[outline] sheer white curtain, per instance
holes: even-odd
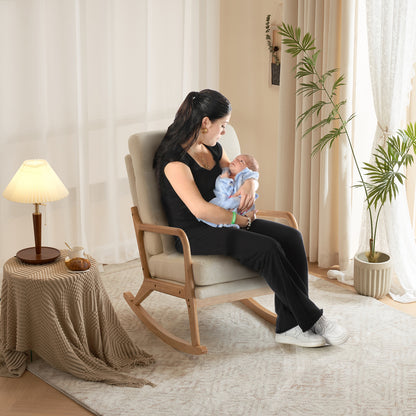
[[[408,200],[409,207],[409,211],[414,232],[416,237],[416,166],[412,164],[412,166],[408,168],[406,173],[407,175],[406,192]],[[416,120],[416,75],[414,75],[412,85],[412,90],[406,118],[406,123],[413,122],[413,124]],[[414,73],[416,74],[416,62],[414,65]]]
[[[412,0],[367,0],[367,14],[369,57],[371,78],[377,122],[374,145],[383,144],[387,135],[395,134],[398,128],[403,127],[401,121],[405,119],[416,55],[416,29],[415,25],[416,17],[416,2]],[[377,240],[377,249],[390,251],[397,279],[390,294],[396,300],[403,302],[409,302],[416,301],[416,247],[414,235],[410,220],[405,187],[403,186],[397,199],[383,209],[383,216],[381,220],[379,236]],[[365,247],[369,232],[364,232],[360,245]]]
[[[351,195],[352,189],[351,156],[345,140],[338,141],[331,149],[327,149],[311,158],[313,144],[325,133],[324,129],[314,131],[311,137],[301,138],[302,134],[312,123],[304,123],[301,128],[296,129],[296,118],[311,105],[311,98],[296,96],[296,85],[292,68],[297,63],[287,54],[282,52],[282,65],[279,116],[278,147],[277,198],[276,205],[281,209],[292,209],[298,220],[310,261],[316,262],[323,267],[329,267],[335,264],[346,265],[352,254],[351,241]],[[355,1],[345,2],[338,0],[331,1],[319,0],[285,0],[283,8],[283,21],[301,28],[303,34],[309,31],[315,40],[317,48],[321,50],[318,66],[320,71],[325,71],[331,68],[339,68],[347,78],[353,75],[353,61],[352,56],[354,52],[353,31],[355,11]],[[345,86],[339,99],[347,98],[352,103],[352,89]],[[345,112],[351,114],[351,107],[347,107]]]
[[[43,206],[43,245],[64,248],[64,242],[74,245],[83,245],[97,260],[105,263],[126,261],[138,256],[130,214],[131,202],[124,164],[128,137],[134,132],[166,127],[173,119],[174,113],[187,92],[207,87],[218,88],[219,0],[16,0],[0,2],[0,143],[1,147],[0,182],[1,193],[24,159],[46,158],[70,191],[69,198]],[[11,202],[0,197],[0,264],[15,254],[18,249],[33,246],[32,207]]]

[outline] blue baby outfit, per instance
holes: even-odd
[[[236,211],[240,202],[240,197],[235,197],[231,198],[231,196],[238,191],[238,190],[245,181],[249,179],[253,179],[258,180],[259,176],[258,172],[253,171],[246,167],[245,169],[238,173],[234,179],[230,178],[222,178],[218,176],[215,183],[215,187],[214,191],[215,197],[209,201],[211,203],[231,211]],[[203,220],[199,220],[213,227],[230,227],[239,228],[238,224],[219,224],[211,223]],[[229,170],[230,169],[226,168],[222,171]],[[256,193],[255,198],[257,199],[258,195]],[[254,204],[250,211],[254,209]]]

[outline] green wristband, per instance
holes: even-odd
[[[231,224],[233,224],[231,225],[235,224],[237,216],[236,212],[234,210],[233,213]]]

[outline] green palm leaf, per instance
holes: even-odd
[[[416,154],[416,123],[408,125],[405,130],[399,130],[396,137],[389,137],[384,146],[378,146],[374,152],[374,163],[364,163],[361,169],[357,161],[348,128],[349,123],[354,119],[355,113],[348,116],[346,121],[342,115],[346,100],[335,101],[340,87],[345,85],[344,75],[340,75],[335,80],[331,79],[339,70],[335,68],[327,70],[321,74],[317,71],[317,63],[321,51],[315,47],[314,40],[308,32],[302,38],[300,29],[283,23],[277,30],[282,37],[282,43],[287,46],[286,52],[295,57],[302,57],[295,67],[295,79],[299,80],[299,86],[296,91],[297,95],[311,97],[318,93],[322,95],[318,101],[312,103],[297,119],[297,127],[300,127],[305,120],[315,115],[322,117],[306,130],[301,137],[309,136],[314,130],[322,129],[322,136],[313,147],[312,156],[328,147],[331,148],[335,141],[341,137],[345,137],[352,154],[354,164],[358,172],[360,179],[355,187],[360,187],[364,189],[370,221],[371,230],[370,243],[370,257],[374,258],[376,232],[380,211],[385,203],[397,197],[400,185],[404,184],[406,177],[403,172],[404,168],[412,164],[414,159],[410,151],[413,150]],[[373,224],[373,207],[376,211],[376,218]],[[329,127],[329,132],[324,133],[324,127]],[[329,112],[323,116],[324,109]]]

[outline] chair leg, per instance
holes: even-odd
[[[166,343],[178,350],[183,352],[196,355],[204,354],[208,351],[206,347],[199,344],[199,333],[197,321],[196,322],[196,326],[191,323],[194,318],[191,318],[191,315],[196,317],[196,311],[189,314],[190,319],[191,335],[192,343],[190,343],[185,340],[174,335],[153,318],[136,300],[137,296],[136,297],[130,292],[125,292],[124,297],[130,307],[136,315],[143,323],[145,326]],[[192,306],[190,310],[194,310]]]
[[[240,300],[240,302],[252,310],[258,315],[267,321],[273,324],[273,325],[277,325],[276,324],[277,315],[266,308],[252,298],[248,298],[246,299]]]
[[[153,291],[153,289],[148,287],[144,284],[142,284],[142,285],[134,298],[134,301],[136,305],[138,305],[144,301]]]
[[[196,303],[194,298],[189,298],[191,299],[187,299],[188,315],[189,316],[190,330],[191,335],[192,345],[196,346],[200,345],[200,339],[199,326],[197,314],[197,310]]]

